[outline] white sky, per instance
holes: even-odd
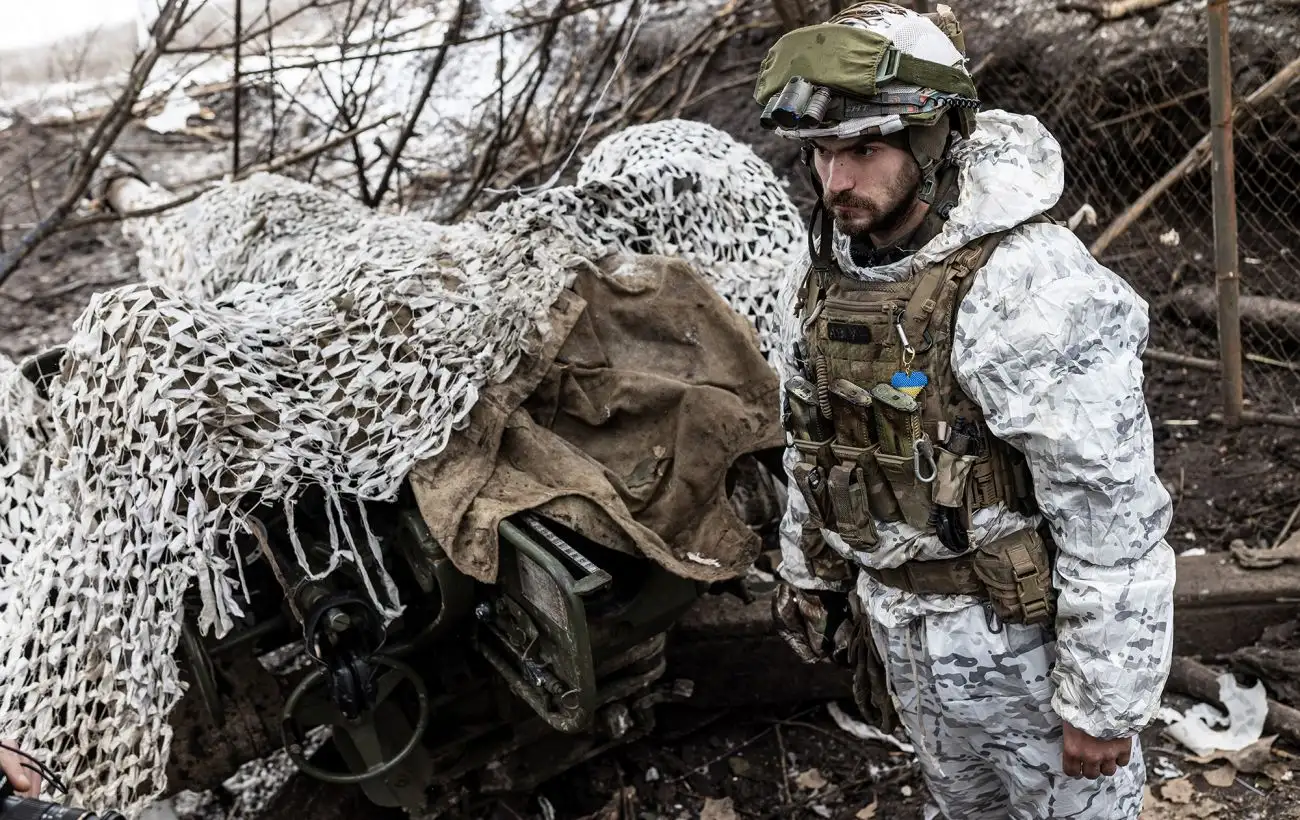
[[[38,45],[100,27],[135,20],[138,0],[0,0],[0,50]]]

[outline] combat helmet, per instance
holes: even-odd
[[[847,8],[824,23],[793,30],[780,38],[762,62],[753,98],[763,106],[760,125],[783,137],[803,140],[897,134],[907,128],[907,143],[921,170],[920,198],[930,203],[934,194],[936,174],[949,147],[952,131],[969,137],[980,105],[972,77],[966,67],[964,39],[959,23],[949,8],[940,4],[934,13],[922,14],[885,0],[868,0]],[[813,182],[820,197],[820,184],[813,173]],[[810,164],[806,148],[803,162]]]

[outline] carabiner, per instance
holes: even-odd
[[[1003,630],[1003,623],[994,609],[992,603],[986,601],[984,605],[986,625],[991,634],[1000,634]]]
[[[932,348],[934,343],[933,336],[930,330],[926,329],[923,333],[923,345],[919,348],[915,348],[915,353],[926,353]]]
[[[937,466],[934,459],[932,446],[928,436],[923,434],[922,437],[913,442],[913,458],[914,474],[918,481],[928,484],[933,482],[937,476]],[[922,466],[923,462],[928,464],[929,468],[928,476],[922,473]]]

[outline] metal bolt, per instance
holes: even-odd
[[[350,616],[344,611],[337,609],[331,609],[325,618],[325,622],[328,629],[336,633],[340,633],[348,629],[352,624]]]

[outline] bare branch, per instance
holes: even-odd
[[[754,82],[753,77],[746,75],[729,80],[718,84],[702,92],[698,95],[686,101],[682,108],[682,112],[687,111],[717,94],[743,87],[753,86]]]
[[[595,117],[610,114],[608,118],[592,126],[586,135],[592,139],[597,139],[634,121],[646,121],[664,109],[674,98],[674,93],[651,109],[645,107],[650,96],[670,74],[682,67],[694,56],[710,54],[729,38],[742,31],[771,27],[771,23],[737,23],[738,18],[746,11],[751,0],[740,0],[725,13],[719,14],[653,72],[625,94],[622,102],[613,106],[607,111],[596,112]],[[493,207],[508,197],[511,191],[522,181],[563,157],[567,150],[562,148],[554,155],[546,156],[515,171],[501,183],[493,185],[499,192],[488,200],[485,207]],[[715,88],[710,93],[715,93],[721,89]]]
[[[275,156],[275,145],[279,127],[277,116],[274,94],[270,95],[270,126],[267,138],[267,156],[269,160],[273,160]],[[274,71],[275,67],[274,42],[274,24],[267,26],[265,31],[266,37],[266,55],[269,67]],[[265,0],[265,16],[270,20],[272,0]]]
[[[435,83],[442,70],[452,40],[459,38],[468,5],[468,0],[459,0],[455,15],[442,44],[429,67],[425,81],[412,113],[407,119],[393,146],[388,153],[388,161],[373,195],[367,203],[372,207],[377,207],[387,192],[393,175],[398,167],[402,153],[416,129],[419,120],[429,99]]]
[[[319,144],[288,154],[269,162],[246,167],[241,174],[241,178],[257,173],[275,173],[293,165],[306,161],[340,146],[355,138],[360,134],[382,126],[397,118],[398,114],[393,114],[341,134]],[[117,213],[104,213],[69,221],[62,226],[60,230],[71,230],[92,225],[157,215],[193,201],[207,192],[208,188],[202,188],[153,206]],[[210,175],[189,181],[179,188],[219,181],[223,175]]]
[[[241,103],[243,97],[241,80],[243,33],[243,0],[235,0],[234,12],[233,100],[232,123],[233,127],[232,144],[232,174],[238,174],[240,167],[241,134],[242,128]]]
[[[597,1],[556,14],[475,36],[446,40],[435,45],[428,45],[383,51],[367,56],[378,58],[437,50],[449,46],[455,46],[487,41],[505,35],[540,27],[588,11],[602,8],[619,3],[625,0],[597,0]],[[319,66],[359,59],[353,56],[340,56],[335,58],[311,61],[298,64],[281,65],[279,69],[307,69]],[[270,72],[268,68],[248,73],[248,76]]]
[[[85,193],[97,168],[131,117],[133,106],[162,53],[162,49],[175,35],[185,18],[188,0],[167,0],[152,28],[150,44],[139,53],[134,61],[126,83],[107,116],[100,121],[75,159],[72,175],[54,209],[38,222],[37,226],[22,237],[15,247],[0,256],[0,286],[6,281],[24,260],[70,216]]]
[[[379,58],[369,59],[369,75],[366,80],[364,93],[358,95],[356,89],[367,62],[359,63],[350,83],[345,91],[344,98],[348,115],[345,125],[350,128],[365,117],[376,88],[376,78],[381,62]],[[363,204],[372,201],[369,182],[369,173],[371,164],[367,162],[359,139],[354,138],[351,142],[358,181],[358,193]],[[381,21],[372,25],[372,30],[385,31],[398,15],[391,0],[384,0],[384,7]],[[365,45],[368,54],[372,46],[377,48],[383,45],[378,42],[372,42]]]
[[[610,112],[596,112],[593,116],[611,113],[609,118],[590,127],[588,138],[597,139],[635,120],[644,121],[648,118],[642,108],[650,94],[667,77],[692,57],[701,53],[710,53],[738,31],[749,29],[749,24],[737,26],[735,21],[748,7],[751,0],[741,0],[731,6],[684,44],[660,66],[624,95],[624,100],[610,108]],[[499,191],[486,203],[489,208],[507,198],[509,192],[529,175],[541,173],[542,169],[563,157],[567,149],[562,147],[555,154],[527,164],[512,174],[504,182],[494,186]],[[655,108],[661,111],[673,97],[669,97]],[[455,213],[459,213],[469,203],[463,199]]]
[[[619,46],[623,41],[629,25],[637,15],[638,4],[635,0],[630,5],[613,37],[609,39],[600,61],[598,70],[594,72],[580,103],[575,107],[564,109],[572,112],[578,116],[563,116],[564,129],[560,138],[555,142],[560,146],[576,146],[583,126],[581,115],[587,111],[606,77],[606,71],[610,71],[610,81],[620,64],[618,58]],[[540,156],[533,165],[536,172],[536,178],[540,183],[545,165],[551,155],[552,140],[548,132],[541,148]]]
[[[1179,0],[1110,0],[1106,2],[1088,2],[1080,0],[1064,0],[1056,4],[1056,10],[1062,12],[1081,12],[1091,14],[1101,22],[1113,22],[1154,10],[1159,7],[1171,4]]]
[[[315,9],[327,9],[341,4],[350,0],[310,0],[264,26],[246,33],[242,37],[242,42],[250,42],[257,38],[264,36],[270,37],[273,31],[280,26],[307,11]],[[235,41],[211,45],[198,45],[175,49],[165,49],[164,54],[180,54],[204,52],[221,53],[232,50],[241,38],[237,35]],[[268,2],[265,13],[259,16],[254,22],[260,21],[263,17],[270,18],[270,3]]]
[[[527,117],[550,64],[552,43],[562,21],[567,15],[555,15],[551,19],[534,53],[538,54],[538,65],[530,77],[523,94],[515,98],[509,113],[498,111],[497,126],[487,149],[481,152],[470,185],[450,214],[453,221],[464,215],[497,169],[497,163],[501,149],[515,140],[526,126]],[[502,76],[499,83],[499,103],[504,102],[505,81]]]

